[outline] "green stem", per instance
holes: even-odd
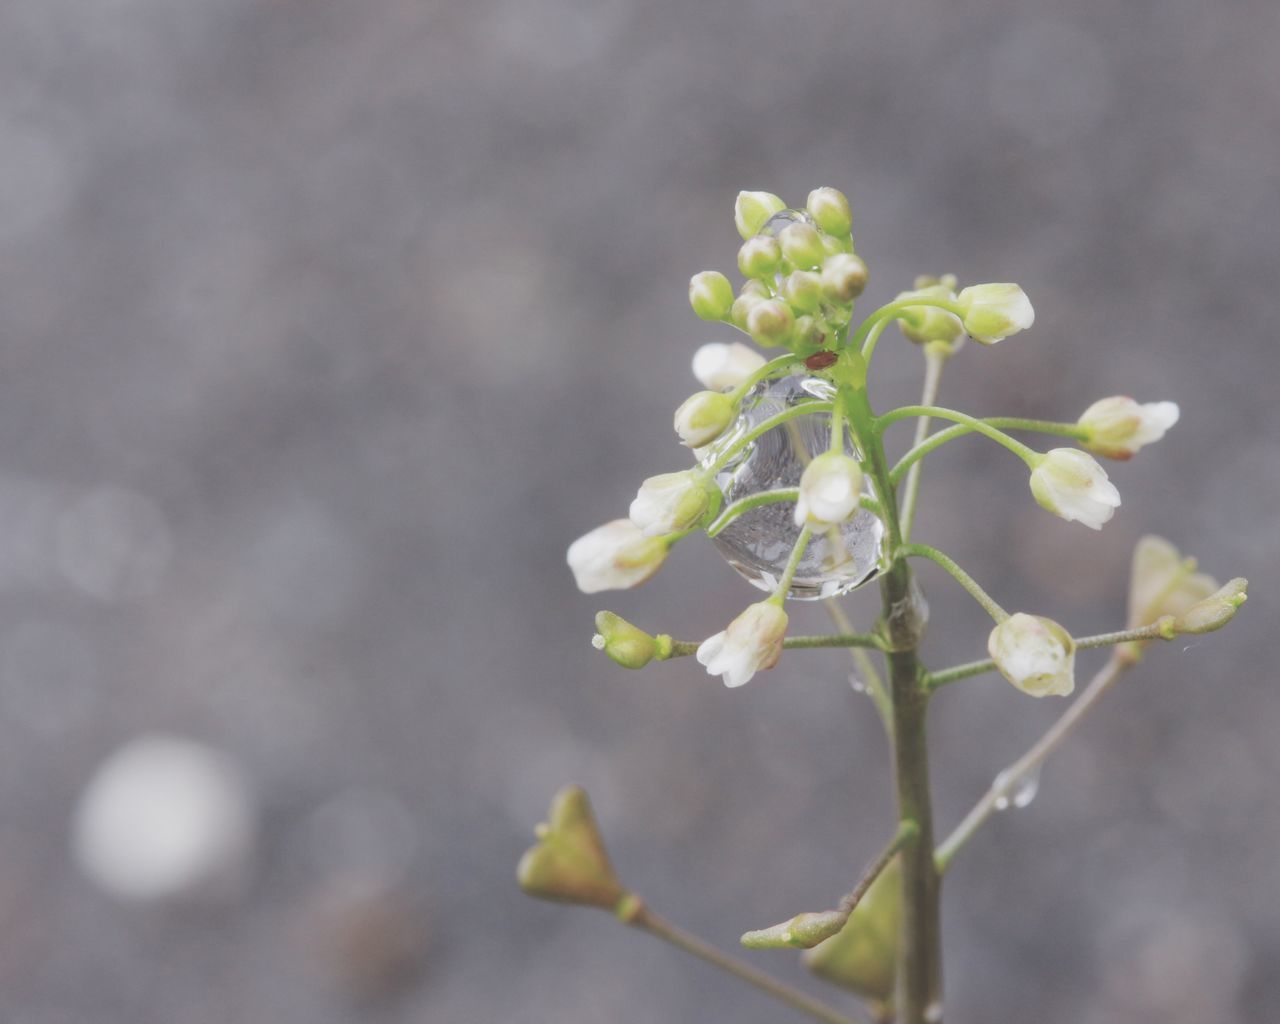
[[[892,697],[895,776],[899,825],[913,825],[918,831],[902,847],[902,922],[898,960],[896,1001],[899,1024],[935,1024],[942,994],[942,961],[940,915],[940,877],[935,864],[926,728],[929,693],[922,685],[917,649],[925,628],[907,559],[894,558],[880,578],[890,689]],[[896,498],[874,416],[864,390],[841,387],[841,397],[883,510],[891,552],[902,546]]]
[[[929,306],[941,308],[958,316],[961,307],[955,301],[938,298],[926,298],[922,297],[893,302],[881,307],[868,316],[850,338],[848,347],[861,351],[865,359],[869,360],[875,344],[868,339],[874,330],[876,336],[890,322],[911,308]]]
[[[986,421],[952,409],[931,405],[899,407],[875,420],[875,430],[880,433],[891,424],[901,419],[925,416],[948,420],[958,423],[997,442],[1021,458],[1032,468],[1040,461],[1041,455],[1033,449],[1011,437]]]
[[[828,1024],[859,1024],[856,1020],[765,973],[731,956],[667,921],[640,904],[629,916],[628,923],[752,985],[781,1002]]]
[[[957,438],[975,433],[974,429],[964,424],[957,424],[925,438],[918,424],[914,445],[899,461],[890,473],[895,484],[901,480],[904,473],[927,455],[942,445]],[[1084,440],[1086,432],[1076,424],[1061,423],[1006,417],[985,417],[983,423],[1000,430],[1024,430]],[[928,423],[928,417],[921,417],[919,423]]]
[[[865,871],[853,889],[841,899],[837,909],[847,917],[858,905],[876,880],[906,843],[916,837],[918,829],[914,822],[901,822],[894,837]]]
[[[784,649],[852,649],[863,650],[867,649],[884,650],[884,640],[876,634],[843,633],[830,635],[788,636],[784,638],[782,645]],[[671,651],[664,660],[694,655],[701,643],[695,641],[685,641],[671,640]]]
[[[794,502],[798,500],[798,488],[782,488],[775,490],[764,491],[737,500],[725,508],[720,514],[706,529],[707,537],[714,537],[738,517],[755,508],[770,504],[785,502]]]
[[[927,558],[945,569],[987,612],[998,624],[1009,617],[1008,613],[986,593],[984,589],[949,557],[937,549],[921,544],[907,544],[897,549],[896,556],[915,556]]]
[[[719,453],[717,458],[707,472],[712,475],[717,472],[747,445],[773,429],[801,416],[830,411],[833,406],[831,402],[816,399],[812,401],[806,401],[790,407],[761,422],[745,434],[724,451]]]
[[[1020,758],[997,775],[989,790],[938,848],[935,857],[940,872],[947,870],[955,855],[997,809],[1001,801],[1009,799],[1010,790],[1040,766],[1132,663],[1116,654],[1104,665],[1080,696],[1039,740]]]
[[[806,524],[800,531],[793,548],[790,558],[778,583],[773,594],[768,600],[781,606],[786,598],[797,570],[811,539],[811,528]]]
[[[928,406],[936,402],[942,371],[949,357],[946,352],[933,347],[927,347],[925,355],[925,379],[923,384],[921,405]],[[916,511],[922,466],[918,461],[911,469],[907,479],[902,502],[902,524],[904,540],[910,540]],[[929,417],[921,417],[917,422],[914,445],[918,447],[927,438],[930,422]],[[893,484],[897,484],[892,471],[889,478]]]
[[[1174,629],[1172,617],[1166,616],[1149,625],[1139,628],[1098,634],[1074,639],[1076,650],[1084,650],[1159,639],[1172,640],[1178,635]],[[998,668],[994,660],[985,659],[926,674],[925,686],[932,691],[952,682],[994,671]]]

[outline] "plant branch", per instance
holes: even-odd
[[[797,1010],[829,1024],[860,1024],[857,1020],[846,1015],[762,971],[731,956],[653,913],[642,902],[622,918],[627,923],[660,939],[738,978]]]
[[[931,346],[925,350],[925,378],[922,389],[921,405],[930,406],[936,401],[942,372],[949,357],[948,353]],[[902,500],[902,529],[904,540],[910,540],[915,517],[923,463],[918,461],[910,468]],[[917,422],[914,444],[918,448],[928,435],[930,419],[924,415]],[[890,472],[890,482],[896,485],[897,481]]]
[[[1041,456],[1028,446],[1018,441],[986,421],[955,410],[933,405],[898,407],[875,420],[875,430],[880,433],[888,426],[901,419],[925,416],[948,420],[964,425],[970,430],[981,434],[995,441],[1023,459],[1030,466],[1034,466]]]
[[[987,594],[981,586],[951,558],[935,548],[919,544],[906,544],[897,549],[897,555],[924,557],[934,562],[947,571],[987,612],[998,624],[1009,617],[1007,612]]]
[[[1074,639],[1076,649],[1093,649],[1121,644],[1159,639],[1170,640],[1179,635],[1173,628],[1173,617],[1166,616],[1149,625],[1135,629],[1098,634]],[[926,674],[924,679],[925,685],[931,691],[949,683],[997,670],[995,662],[989,658]]]
[[[1113,655],[1093,679],[1085,690],[1039,740],[1020,758],[997,775],[989,790],[938,848],[935,857],[939,872],[944,872],[956,854],[996,810],[1001,799],[1008,799],[1009,790],[1041,765],[1131,664],[1117,653]]]
[[[947,442],[977,432],[974,428],[962,423],[944,429],[926,438],[918,426],[913,446],[892,469],[890,476],[895,484],[900,482],[905,472],[927,455]],[[1006,417],[985,417],[982,422],[998,430],[1024,430],[1084,440],[1087,432],[1076,424]],[[929,417],[921,417],[920,422],[929,423]]]
[[[833,635],[790,636],[784,638],[782,646],[786,649],[799,649],[848,648],[885,650],[884,640],[876,634],[837,634]],[[684,641],[672,640],[668,659],[693,655],[701,644],[697,641]]]

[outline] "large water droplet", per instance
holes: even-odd
[[[804,468],[814,455],[827,451],[830,443],[830,415],[826,411],[799,416],[761,435],[723,466],[716,479],[724,495],[726,507],[733,502],[766,491],[797,487]],[[814,537],[804,553],[787,596],[793,599],[814,600],[844,594],[873,578],[879,572],[884,530],[882,521],[868,510],[860,510],[841,526]],[[714,542],[731,566],[754,586],[771,593],[779,583],[800,532],[794,521],[794,501],[765,504],[742,514],[715,536]],[[739,419],[703,456],[707,466],[751,429],[790,406],[834,398],[834,386],[822,379],[796,375],[760,383],[744,398]],[[859,456],[846,436],[846,452]]]
[[[924,1011],[923,1018],[926,1024],[940,1024],[943,1019],[943,1003],[935,1001],[929,1004]]]
[[[1040,766],[1038,765],[1024,772],[1007,770],[1000,773],[994,781],[992,788],[996,795],[994,805],[996,810],[1001,811],[1011,808],[1019,809],[1024,808],[1031,804],[1038,793],[1040,782]]]

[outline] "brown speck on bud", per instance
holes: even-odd
[[[807,369],[815,371],[827,368],[835,364],[838,359],[838,354],[830,349],[815,353],[807,358],[804,363]]]

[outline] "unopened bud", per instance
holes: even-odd
[[[1167,401],[1141,404],[1128,396],[1114,396],[1094,402],[1081,416],[1077,424],[1088,433],[1082,443],[1084,447],[1098,454],[1115,459],[1128,459],[1144,446],[1159,440],[1179,420],[1179,406],[1175,403]]]
[[[749,278],[760,279],[772,277],[778,270],[782,257],[782,252],[778,239],[766,236],[755,236],[748,239],[740,248],[738,255],[738,266],[743,275]]]
[[[1056,622],[1045,617],[1016,613],[997,625],[991,632],[988,643],[988,650],[1001,674],[1018,689],[1032,696],[1067,696],[1073,691],[1075,642],[1068,632]]]
[[[735,204],[735,223],[740,236],[744,239],[750,238],[756,234],[770,217],[784,209],[785,205],[781,198],[771,193],[762,191],[743,191],[738,194]]]
[[[1247,599],[1248,580],[1235,577],[1213,594],[1197,603],[1175,618],[1173,626],[1180,633],[1197,634],[1211,632],[1220,628],[1232,619],[1238,609]]]
[[[984,344],[993,344],[1032,325],[1034,321],[1034,310],[1022,287],[1012,283],[993,283],[966,287],[957,296],[965,329],[974,340]]]
[[[665,635],[656,637],[647,633],[610,611],[600,611],[595,618],[596,633],[592,640],[592,645],[603,652],[622,668],[641,669],[656,657],[661,660],[670,656],[672,639]]]
[[[728,317],[734,298],[733,286],[724,275],[715,271],[704,271],[692,276],[689,286],[689,301],[696,315],[703,320],[720,321]]]
[[[797,312],[812,313],[820,307],[824,297],[822,276],[812,271],[797,270],[788,275],[783,284],[782,293],[786,300]]]
[[[700,448],[710,443],[720,436],[733,420],[736,414],[736,406],[727,394],[710,390],[697,393],[686,400],[676,411],[674,417],[674,428],[684,445],[691,448]]]
[[[821,230],[829,235],[838,236],[847,236],[851,229],[851,213],[847,196],[832,187],[821,187],[810,192],[806,206],[807,210]]]
[[[803,912],[785,922],[763,929],[746,932],[741,938],[741,945],[750,949],[798,948],[809,949],[838,933],[848,920],[848,915],[837,911]]]
[[[804,221],[796,221],[783,228],[778,237],[783,255],[795,268],[807,270],[819,267],[828,255],[820,233],[815,226]]]
[[[958,318],[946,310],[936,306],[920,305],[905,310],[898,317],[899,329],[908,340],[920,344],[925,344],[936,341],[950,342],[962,336],[965,328]],[[917,297],[935,300],[955,300],[954,291],[945,283],[940,282],[919,287],[912,291],[899,294],[894,301],[900,303]]]
[[[868,269],[864,261],[853,253],[838,253],[827,258],[822,264],[821,279],[824,291],[828,298],[837,303],[849,303],[861,295],[868,281]]]
[[[790,338],[795,322],[794,314],[785,303],[774,299],[756,301],[749,309],[746,318],[746,330],[757,343],[764,347],[776,347],[783,344]]]

